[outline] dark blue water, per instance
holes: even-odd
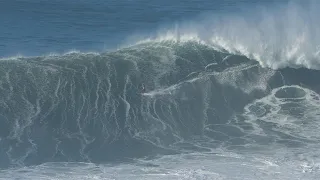
[[[116,48],[127,40],[128,37],[134,34],[138,34],[147,35],[151,33],[155,33],[159,27],[167,26],[172,27],[176,23],[193,20],[206,13],[211,13],[226,14],[239,12],[260,6],[270,6],[276,2],[279,4],[286,2],[259,0],[261,1],[249,0],[240,0],[242,1],[230,0],[224,1],[220,0],[208,1],[204,0],[200,1],[155,1],[146,1],[142,0],[134,1],[127,0],[119,1],[108,1],[98,0],[88,1],[66,0],[68,1],[56,0],[51,1],[43,0],[3,0],[0,5],[0,9],[1,13],[0,20],[1,27],[0,32],[0,57],[5,57],[19,55],[39,55],[51,53],[63,53],[71,50],[92,51],[101,51]]]
[[[5,0],[0,3],[0,179],[176,179],[315,179],[320,173],[319,153],[320,85],[318,78],[320,74],[320,26],[318,22],[320,2],[316,1],[254,0],[149,1],[55,0]]]

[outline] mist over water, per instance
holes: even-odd
[[[226,51],[233,54],[244,55],[250,59],[258,61],[261,66],[276,69],[288,67],[298,68],[303,67],[310,69],[319,69],[319,42],[320,26],[317,19],[319,15],[318,10],[320,6],[319,1],[307,1],[303,3],[295,1],[288,2],[272,6],[251,6],[241,9],[242,14],[232,12],[228,13],[215,14],[205,13],[194,20],[189,20],[178,22],[171,28],[165,26],[152,38],[145,38],[144,36],[142,41],[151,40],[169,40],[176,39],[177,41],[190,40],[195,40],[213,46],[219,50]]]
[[[311,69],[319,69],[319,39],[320,27],[317,18],[319,14],[318,10],[319,3],[313,0],[310,4],[303,7],[296,3],[291,3],[287,6],[269,10],[264,10],[260,13],[256,14],[248,20],[246,18],[236,17],[224,19],[221,24],[219,24],[215,30],[212,40],[215,43],[231,52],[243,54],[250,58],[257,60],[262,66],[274,68],[293,67],[305,67]]]

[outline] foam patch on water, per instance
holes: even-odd
[[[259,128],[256,123],[261,121],[274,124],[273,130],[295,137],[299,138],[303,138],[307,140],[311,140],[318,141],[320,137],[319,129],[320,125],[320,96],[315,92],[309,89],[301,87],[296,85],[290,86],[283,86],[275,89],[267,96],[261,99],[256,100],[245,107],[244,116],[248,119],[247,122],[254,124],[254,127]],[[261,129],[258,131],[263,134],[263,130]]]
[[[126,163],[115,165],[109,164],[101,165],[97,165],[89,163],[47,163],[37,166],[3,170],[0,174],[0,179],[4,179],[9,180],[13,179],[38,180],[62,180],[66,179],[75,180],[81,179],[85,180],[100,179],[106,180],[125,179],[138,180],[145,179],[160,180],[169,179],[176,180],[180,179],[193,180],[226,180],[255,179],[267,180],[272,179],[290,180],[307,179],[315,179],[319,174],[319,164],[311,164],[302,159],[298,159],[284,160],[269,156],[262,156],[253,154],[249,156],[219,151],[217,149],[217,153],[209,154],[201,154],[197,153],[191,154],[170,155],[151,160],[137,159],[130,163]]]
[[[268,82],[270,79],[275,73],[276,72],[270,69],[263,69],[256,66],[258,65],[249,65],[243,64],[245,65],[242,65],[230,68],[221,73],[215,73],[214,75],[219,83],[223,84],[224,85],[230,85],[236,89],[240,89],[244,92],[248,94],[255,90],[260,90],[264,91],[266,90],[268,86]],[[250,69],[254,69],[252,68],[258,69],[255,71],[250,71]]]

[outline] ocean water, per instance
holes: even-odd
[[[203,180],[224,179],[228,180],[261,179],[318,179],[320,175],[320,25],[318,18],[320,5],[319,1],[227,0],[172,1],[138,0],[105,1],[99,0],[2,0],[0,6],[0,179],[29,180],[99,179],[108,180],[172,179]]]

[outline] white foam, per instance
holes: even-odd
[[[304,138],[308,140],[313,140],[317,141],[320,137],[319,129],[320,125],[320,110],[320,96],[315,92],[306,88],[295,85],[292,86],[285,86],[274,89],[269,95],[263,98],[256,100],[245,107],[245,111],[243,115],[248,119],[247,122],[252,123],[255,128],[255,132],[259,132],[260,135],[263,134],[263,130],[256,124],[258,120],[267,122],[272,123],[277,126],[272,129],[289,135],[300,138]],[[277,96],[276,94],[282,91],[287,91],[290,87],[292,91],[296,89],[296,93],[287,93],[288,97],[283,96],[281,97]]]
[[[183,179],[193,180],[197,179],[206,180],[221,180],[226,179],[230,180],[249,179],[259,179],[263,180],[276,179],[286,180],[307,179],[313,179],[319,175],[319,164],[316,159],[312,162],[296,159],[295,158],[284,160],[275,156],[264,156],[252,154],[250,155],[233,155],[227,152],[217,152],[214,154],[205,154],[195,153],[183,155],[169,155],[154,159],[149,160],[137,159],[133,162],[129,164],[123,163],[116,165],[109,164],[103,165],[95,165],[91,163],[47,163],[32,167],[26,167],[18,169],[9,169],[1,172],[0,178],[6,179],[47,180],[60,180],[69,179],[73,180],[80,179],[102,179],[106,180],[121,179],[128,179],[135,180],[146,179],[159,180],[170,179],[174,180]],[[289,152],[283,148],[284,153]]]
[[[239,89],[248,94],[255,90],[260,90],[264,91],[268,88],[268,83],[267,83],[274,74],[276,72],[269,69],[258,69],[258,73],[254,72],[257,74],[251,75],[249,81],[246,77],[246,73],[250,73],[250,71],[244,73],[245,70],[252,68],[256,68],[258,66],[256,65],[250,65],[244,64],[238,66],[232,67],[227,69],[221,73],[215,73],[216,80],[220,83],[225,85],[227,84]]]
[[[171,41],[177,43],[181,43],[193,41],[208,45],[220,50],[225,50],[231,53],[236,54],[244,55],[250,59],[253,59],[259,62],[261,66],[276,69],[287,67],[305,67],[311,69],[320,69],[320,25],[318,22],[320,3],[317,1],[308,1],[303,5],[296,3],[289,3],[284,6],[278,6],[261,9],[251,9],[254,7],[248,7],[248,14],[239,14],[226,16],[208,15],[202,21],[190,22],[186,23],[182,22],[178,29],[175,27],[165,31],[161,30],[154,38],[144,38],[134,41],[138,44],[149,42]]]
[[[154,42],[160,42],[169,41],[177,43],[183,43],[192,41],[193,42],[197,42],[203,44],[205,44],[205,41],[201,40],[197,33],[193,32],[194,33],[187,33],[181,34],[179,35],[172,31],[168,30],[165,34],[162,34],[154,38],[148,38],[138,41],[137,44],[140,44]]]

